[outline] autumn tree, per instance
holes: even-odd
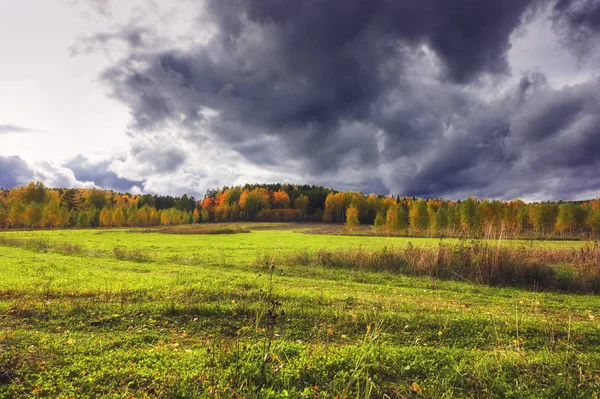
[[[290,198],[286,191],[282,189],[279,190],[273,193],[273,208],[278,209],[282,209],[289,208],[290,202]]]
[[[100,213],[99,218],[100,225],[104,227],[108,227],[112,225],[112,212],[106,207],[104,207]]]
[[[202,221],[202,216],[198,209],[196,207],[193,212],[193,223],[201,223]]]
[[[269,193],[266,189],[262,188],[256,188],[252,190],[244,190],[241,195],[239,205],[247,220],[255,220],[257,216],[261,209],[270,209],[270,202]]]
[[[346,213],[346,222],[345,224],[347,228],[352,230],[358,227],[360,223],[359,220],[359,215],[358,211],[355,207],[351,206],[347,208]]]
[[[25,216],[25,207],[20,203],[14,203],[10,208],[7,218],[8,225],[13,228],[21,228],[26,225]]]
[[[213,220],[213,210],[214,202],[212,198],[208,197],[202,201],[202,220],[206,223],[207,223]]]
[[[347,198],[345,194],[341,192],[335,194],[331,193],[327,196],[325,202],[325,206],[323,218],[325,222],[339,223],[343,223],[345,219],[346,207],[347,202]],[[358,211],[355,207],[356,212],[358,218]]]
[[[587,218],[587,223],[592,232],[596,237],[600,236],[600,208],[595,210],[592,208],[589,213],[588,220]]]
[[[423,232],[427,230],[429,225],[429,216],[427,210],[427,203],[423,200],[418,200],[413,202],[411,206],[409,215],[410,221],[410,227],[412,231],[419,232]]]
[[[558,209],[558,213],[556,218],[555,229],[562,237],[567,233],[572,234],[573,227],[575,222],[575,205],[571,203],[564,203],[559,205]]]
[[[400,225],[398,211],[398,206],[394,205],[389,207],[386,213],[385,222],[386,228],[390,231],[395,231],[400,230]]]
[[[112,226],[118,227],[122,227],[124,224],[125,220],[125,216],[123,211],[123,207],[119,207],[113,212],[112,219]]]
[[[556,217],[558,213],[558,205],[548,202],[542,202],[544,203],[535,204],[530,207],[530,218],[535,230],[535,232],[543,236],[552,231],[556,223]]]

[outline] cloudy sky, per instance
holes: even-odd
[[[579,199],[600,196],[600,0],[202,0],[0,0],[0,187],[10,188],[36,178],[53,187],[102,187],[120,191],[202,195],[207,188],[251,182],[309,183],[370,192],[422,196],[546,199]]]

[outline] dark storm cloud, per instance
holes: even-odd
[[[455,82],[468,82],[485,73],[508,73],[506,58],[510,35],[529,2],[521,0],[505,2],[478,2],[412,1],[404,2],[368,0],[352,3],[328,1],[285,2],[280,1],[210,2],[211,17],[219,21],[220,33],[206,46],[199,46],[189,51],[169,51],[133,57],[106,72],[104,77],[115,85],[115,95],[133,106],[136,127],[149,129],[181,112],[191,124],[198,116],[199,107],[206,106],[223,112],[220,119],[211,127],[218,129],[221,139],[231,142],[245,141],[245,126],[273,135],[289,137],[294,151],[307,155],[334,142],[348,147],[357,139],[340,130],[344,121],[371,121],[371,107],[389,88],[400,84],[403,50],[428,44],[440,58],[443,76]],[[310,157],[315,169],[329,169],[329,165],[314,165],[315,157]],[[368,151],[360,156],[366,162],[373,151]],[[359,139],[355,148],[365,148]],[[318,157],[330,163],[332,157]],[[308,143],[302,148],[298,148],[298,143]]]
[[[6,188],[8,189],[20,185],[25,184],[34,179],[35,173],[24,160],[17,156],[7,156],[7,157],[0,155],[0,188]]]
[[[79,155],[64,164],[63,167],[70,169],[73,173],[76,179],[81,182],[90,182],[99,187],[105,189],[110,189],[121,192],[130,192],[133,186],[142,187],[144,182],[125,179],[118,176],[113,172],[109,170],[110,161],[93,162],[82,155]]]
[[[558,90],[550,88],[545,76],[535,71],[526,73],[520,81],[511,69],[507,57],[513,31],[546,6],[552,7],[551,16],[565,43],[596,42],[598,1],[532,1],[413,0],[299,1],[265,0],[214,1],[207,1],[207,12],[199,20],[198,29],[214,24],[217,31],[208,42],[185,47],[140,45],[103,74],[115,97],[131,107],[133,130],[153,134],[174,125],[191,132],[202,130],[201,136],[227,149],[233,149],[251,163],[272,170],[295,167],[315,180],[351,186],[425,196],[478,194],[502,197],[543,193],[555,197],[573,197],[577,192],[598,189],[594,181],[575,178],[582,168],[598,167],[598,83],[590,82]],[[163,160],[144,144],[138,144],[131,153],[143,163],[154,158],[157,170],[176,170],[184,160],[184,153],[165,151]],[[344,179],[358,168],[372,179]],[[568,184],[544,187],[552,179],[570,180]],[[509,86],[504,95],[493,88],[493,84]]]
[[[580,53],[580,55],[584,55],[591,51],[597,49],[600,32],[600,0],[558,0],[554,5],[552,17],[558,30],[562,33],[564,42],[567,47]]]
[[[571,168],[590,167],[599,170],[600,162],[600,83],[594,83],[577,85],[554,91],[550,90],[540,90],[521,112],[514,123],[515,129],[514,137],[516,146],[531,146],[531,164],[537,170],[561,170],[561,168]],[[531,140],[531,132],[535,132],[534,140]]]

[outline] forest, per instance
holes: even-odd
[[[99,189],[69,188],[47,188],[40,182],[31,182],[27,185],[0,191],[0,229],[47,228],[144,227],[185,224],[247,221],[266,222],[318,222],[344,224],[350,231],[361,225],[372,225],[377,231],[418,236],[517,237],[597,237],[600,232],[600,198],[586,201],[526,202],[517,199],[508,201],[468,198],[456,201],[433,198],[428,199],[402,196],[387,196],[350,191],[344,192],[313,185],[267,184],[252,184],[208,190],[201,201],[187,195],[177,197],[146,194],[136,195]]]

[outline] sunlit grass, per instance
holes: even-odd
[[[597,296],[534,291],[420,277],[408,277],[397,273],[288,263],[293,253],[362,249],[366,251],[406,246],[409,241],[416,247],[438,246],[440,240],[310,235],[296,228],[227,235],[174,235],[118,230],[85,230],[0,233],[16,239],[47,241],[48,245],[0,246],[0,397],[286,397],[433,397],[591,397],[600,390],[600,322],[600,306]],[[275,320],[271,349],[266,353],[269,286],[284,313]],[[526,242],[517,244],[559,248],[581,248],[582,242]],[[265,259],[275,265],[271,281]]]

